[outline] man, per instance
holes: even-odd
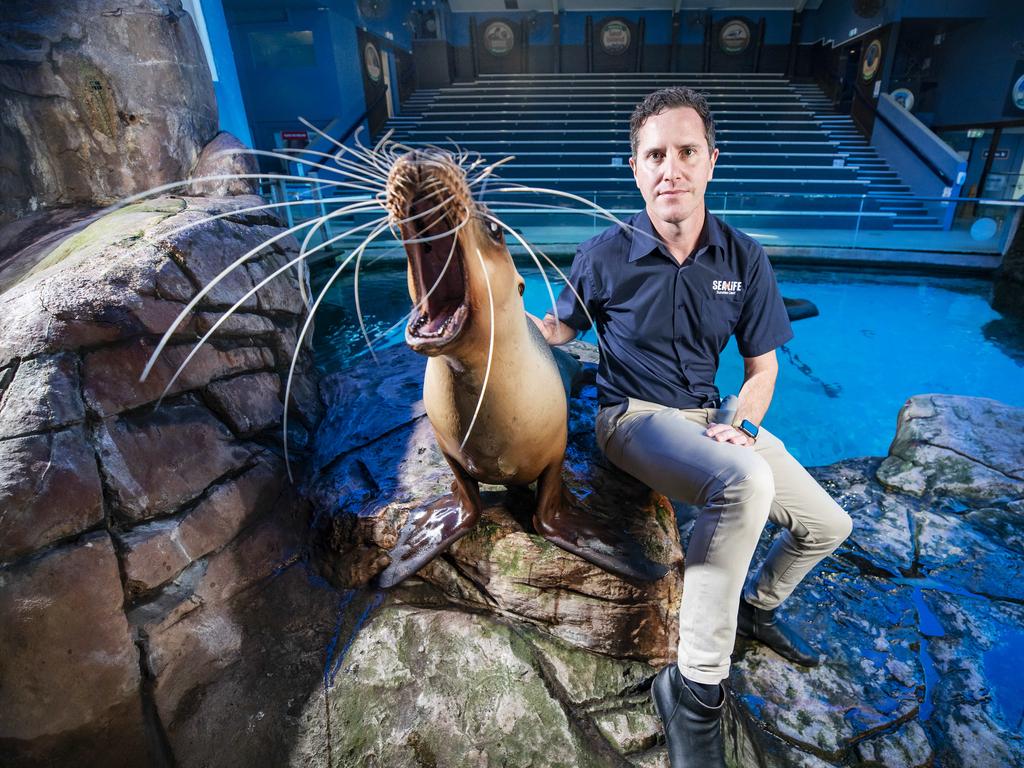
[[[567,286],[558,299],[558,316],[536,321],[549,344],[563,344],[596,322],[600,342],[598,442],[610,461],[659,492],[703,507],[687,547],[677,663],[659,671],[651,691],[664,725],[673,768],[724,766],[720,715],[736,631],[764,643],[789,660],[807,666],[817,664],[817,656],[799,636],[775,617],[775,610],[805,575],[849,535],[851,519],[789,454],[780,440],[759,425],[770,405],[777,373],[776,349],[793,335],[766,253],[758,243],[707,212],[703,197],[718,157],[713,122],[705,97],[685,87],[654,92],[638,106],[631,117],[631,168],[646,205],[625,227],[614,226],[579,246],[569,279],[583,306]],[[744,361],[744,381],[732,423],[718,423],[720,400],[714,381],[720,353],[734,332]],[[768,518],[784,527],[756,576],[743,587],[752,556]]]

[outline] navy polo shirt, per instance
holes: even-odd
[[[769,352],[792,338],[792,328],[767,255],[759,243],[708,213],[696,248],[681,266],[659,242],[645,210],[628,219],[631,230],[615,225],[578,246],[570,276],[571,285],[562,290],[557,303],[559,320],[582,332],[595,323],[600,343],[600,362],[597,381],[600,406],[614,405],[631,397],[679,408],[716,407],[720,396],[714,382],[720,354],[734,333],[742,356],[753,357]],[[586,305],[586,313],[571,289],[578,293]]]

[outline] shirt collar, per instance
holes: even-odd
[[[632,238],[628,258],[629,263],[648,255],[656,249],[668,255],[661,243],[647,212],[644,208],[634,216],[631,223],[634,228],[631,232]],[[716,218],[705,209],[705,221],[693,255],[695,255],[708,247],[715,247],[722,251],[725,251],[725,239],[720,225]]]

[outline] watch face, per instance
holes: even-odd
[[[745,419],[741,423],[739,429],[752,438],[756,438],[759,430],[758,426]]]

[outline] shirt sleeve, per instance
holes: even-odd
[[[752,259],[744,290],[744,301],[739,320],[735,328],[738,350],[743,357],[755,357],[769,352],[793,338],[793,332],[783,300],[777,284],[773,269],[763,248],[759,247]]]
[[[561,292],[556,302],[558,319],[578,331],[588,331],[592,325],[592,318],[596,317],[595,294],[589,254],[578,248],[572,264],[568,283]]]

